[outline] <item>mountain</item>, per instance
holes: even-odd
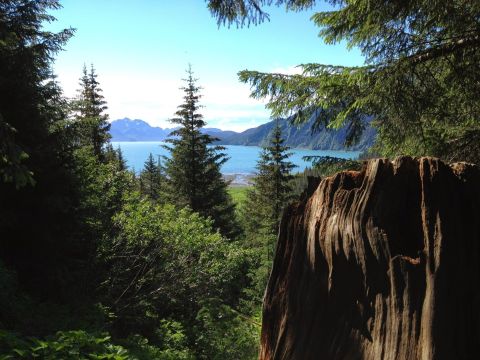
[[[153,127],[144,121],[139,119],[132,120],[128,118],[122,119],[111,121],[110,134],[112,136],[111,141],[163,141],[173,129],[163,129],[159,127]]]
[[[202,133],[210,135],[213,137],[221,139],[219,140],[221,141],[225,141],[231,137],[234,136],[238,135],[239,133],[234,131],[228,130],[223,130],[216,128],[205,128],[201,129]]]
[[[336,130],[327,129],[325,128],[312,134],[311,129],[315,119],[313,116],[309,121],[301,125],[292,125],[289,119],[278,119],[282,133],[287,145],[293,148],[303,148],[323,150],[341,150],[345,149],[344,143],[347,133],[347,129],[343,128]],[[224,145],[249,145],[262,146],[266,144],[277,120],[273,120],[267,123],[232,136],[226,137],[218,143]],[[373,128],[367,127],[359,142],[347,149],[360,151],[369,147],[373,144],[376,133]]]
[[[341,150],[345,149],[344,144],[347,132],[347,128],[342,128],[338,130],[323,129],[312,134],[311,128],[315,119],[312,117],[307,123],[298,126],[291,124],[289,119],[278,119],[284,137],[287,145],[293,148],[303,148],[323,150]],[[174,128],[163,129],[159,127],[153,127],[144,121],[138,119],[132,120],[124,117],[124,119],[114,120],[111,124],[110,133],[112,137],[111,141],[164,141]],[[248,129],[242,132],[226,131],[216,128],[203,128],[202,132],[219,139],[216,143],[222,145],[235,145],[262,146],[267,143],[269,136],[275,125],[276,120],[271,121],[255,128]],[[370,147],[373,143],[376,134],[374,128],[368,127],[358,143],[347,149],[360,151]]]
[[[163,129],[159,127],[153,127],[143,120],[138,119],[132,120],[127,118],[112,121],[110,129],[111,141],[164,141],[175,128],[169,128]],[[233,131],[226,131],[216,128],[203,128],[202,132],[222,140],[237,134],[239,134]]]

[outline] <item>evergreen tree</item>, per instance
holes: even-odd
[[[78,138],[80,146],[92,146],[95,155],[100,159],[104,160],[103,147],[110,138],[109,131],[110,125],[107,121],[108,115],[104,113],[107,108],[97,77],[98,77],[92,64],[88,72],[85,64],[83,68],[83,73],[79,83],[80,87],[77,98],[73,103],[73,109],[75,113],[75,122],[78,129]]]
[[[170,157],[165,157],[165,170],[170,201],[181,207],[187,206],[205,217],[212,217],[215,228],[219,229],[222,234],[230,238],[235,237],[239,232],[234,213],[234,205],[227,191],[227,183],[223,180],[220,170],[221,165],[227,161],[227,157],[222,153],[223,147],[211,145],[216,139],[206,134],[202,134],[201,129],[206,124],[199,112],[200,88],[196,84],[191,68],[189,67],[185,81],[186,85],[181,88],[184,92],[184,103],[179,106],[174,118],[170,120],[173,124],[179,125],[180,128],[172,132],[167,140],[171,144],[164,147],[170,151]]]
[[[144,169],[141,171],[139,179],[140,185],[140,192],[146,196],[150,199],[154,201],[159,201],[161,196],[162,189],[162,185],[164,181],[161,167],[160,158],[156,163],[152,154],[150,152],[149,156],[144,165]]]
[[[432,155],[454,160],[480,161],[480,103],[477,98],[480,91],[480,29],[479,24],[480,2],[468,0],[411,1],[371,0],[348,1],[328,0],[335,7],[329,11],[318,12],[311,17],[320,28],[320,36],[329,44],[345,41],[349,47],[358,47],[365,58],[365,65],[354,67],[334,66],[322,64],[301,64],[302,75],[271,74],[252,71],[240,71],[240,80],[252,84],[254,98],[270,98],[268,105],[274,117],[295,113],[297,122],[305,122],[317,109],[323,109],[316,114],[317,124],[337,128],[345,125],[349,130],[348,143],[356,142],[365,127],[367,118],[371,119],[378,130],[376,149],[382,155],[393,156],[399,153],[414,155]],[[271,4],[273,0],[208,0],[209,8],[221,23],[236,22],[241,25],[246,22],[258,22],[269,17],[262,9],[263,5]],[[288,10],[301,10],[316,4],[316,0],[278,0],[276,4],[285,4]]]
[[[291,171],[295,166],[292,162],[288,161],[288,159],[292,154],[288,152],[289,147],[284,145],[285,141],[282,137],[281,130],[277,121],[276,127],[274,128],[270,145],[266,148],[269,156],[267,166],[267,175],[270,179],[271,185],[272,209],[273,229],[274,233],[278,232],[279,223],[282,211],[291,198],[291,190],[290,182],[292,178]],[[259,182],[264,181],[268,179],[258,179]]]
[[[284,208],[292,198],[292,190],[290,184],[293,177],[290,173],[294,166],[288,159],[290,155],[288,147],[284,145],[281,130],[277,122],[276,126],[271,133],[268,145],[264,147],[257,163],[257,173],[254,179],[254,186],[247,193],[247,197],[241,215],[245,229],[246,240],[252,248],[257,249],[259,264],[253,275],[253,298],[259,303],[264,291],[272,263],[281,214]]]
[[[111,143],[107,143],[105,147],[104,154],[106,164],[107,163],[115,163],[117,166],[117,170],[120,171],[124,171],[128,170],[127,168],[127,164],[120,147],[116,149],[114,149]]]
[[[127,170],[127,164],[126,160],[123,155],[123,153],[120,147],[119,147],[116,151],[119,167],[120,172],[121,171],[123,171]]]
[[[248,233],[256,233],[260,228],[266,234],[277,235],[281,214],[283,209],[291,198],[292,189],[290,183],[292,178],[291,171],[295,166],[288,159],[291,154],[288,151],[290,148],[284,145],[285,140],[282,137],[281,129],[278,125],[273,129],[268,146],[264,147],[257,163],[257,173],[254,179],[254,185],[247,195],[247,201],[243,211],[249,212],[244,216],[247,225]],[[255,212],[255,216],[251,216],[251,211]]]
[[[75,220],[71,206],[76,200],[72,185],[71,163],[72,159],[71,147],[65,130],[63,104],[60,90],[54,81],[51,69],[53,56],[59,51],[73,33],[72,28],[53,34],[43,28],[43,22],[55,20],[48,12],[60,6],[58,1],[8,0],[0,2],[0,180],[0,260],[17,272],[22,287],[51,298],[59,295],[61,287],[74,276],[67,271],[79,249],[73,249],[68,238]]]

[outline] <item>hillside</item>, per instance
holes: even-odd
[[[138,119],[132,120],[128,118],[115,120],[111,123],[110,134],[112,137],[111,141],[163,141],[173,129],[163,129],[159,127],[153,127],[143,120]]]
[[[344,146],[347,130],[344,128],[337,130],[324,129],[318,132],[312,134],[311,129],[314,120],[313,118],[304,124],[298,126],[290,124],[289,119],[279,119],[280,126],[287,145],[293,148],[303,148],[323,150],[341,150],[346,148]],[[265,145],[271,132],[275,126],[276,120],[273,120],[258,127],[246,130],[236,135],[225,138],[220,143],[224,145],[249,145],[260,146]],[[369,127],[364,133],[358,144],[348,149],[351,150],[363,150],[369,147],[373,144],[375,137],[375,132],[373,128]]]
[[[132,120],[128,118],[124,118],[112,121],[110,129],[111,141],[164,141],[175,128],[168,128],[154,127],[142,120],[138,119]],[[239,133],[232,131],[225,131],[215,128],[203,128],[202,132],[221,139],[228,138]]]
[[[299,126],[291,125],[288,119],[278,119],[287,145],[293,148],[303,148],[323,150],[340,150],[345,149],[344,145],[346,134],[346,129],[344,128],[337,130],[324,129],[313,134],[311,132],[311,127],[313,123],[313,119],[304,124]],[[153,127],[144,121],[139,119],[133,120],[125,118],[112,121],[110,132],[113,141],[163,141],[173,129],[163,129],[159,127]],[[203,132],[220,139],[217,143],[223,145],[234,145],[261,146],[265,145],[270,133],[275,125],[275,120],[271,121],[255,128],[248,129],[239,133],[232,131],[226,131],[215,128],[204,128]],[[348,150],[364,150],[372,145],[375,137],[375,131],[371,128],[367,128],[359,143]]]

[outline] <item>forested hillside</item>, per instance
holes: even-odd
[[[164,129],[160,127],[151,126],[145,121],[138,119],[133,120],[126,118],[112,121],[110,129],[111,141],[164,141],[170,134],[170,133],[176,129],[175,127]],[[235,131],[225,131],[215,128],[201,128],[202,133],[211,135],[215,137],[223,139],[237,134]]]
[[[270,136],[277,122],[282,130],[287,145],[293,148],[302,148],[324,150],[365,150],[372,146],[375,140],[376,132],[373,127],[368,127],[357,142],[348,147],[345,146],[348,129],[344,127],[340,129],[329,129],[324,126],[318,129],[313,128],[316,120],[313,115],[305,124],[293,124],[291,118],[273,120],[254,128],[248,129],[242,132],[238,132],[223,130],[212,128],[205,128],[201,130],[203,133],[211,135],[220,140],[214,142],[223,145],[234,145],[263,146],[267,144]],[[110,133],[112,141],[164,141],[173,129],[163,129],[159,127],[154,127],[139,119],[133,120],[126,118],[115,120],[111,123]]]
[[[169,159],[146,159],[145,167],[138,176],[126,168],[122,153],[109,145],[108,100],[104,96],[96,69],[92,64],[78,69],[78,90],[74,99],[64,98],[51,70],[55,55],[75,32],[71,28],[56,34],[43,30],[44,21],[55,21],[47,12],[60,6],[57,1],[32,1],[8,0],[0,3],[0,94],[0,170],[0,359],[247,359],[256,357],[258,344],[260,292],[254,280],[261,257],[243,240],[243,231],[235,213],[235,207],[219,170],[225,159],[221,146],[209,146],[214,139],[200,131],[206,125],[199,110],[199,88],[189,69],[184,86],[185,102],[179,105],[171,123],[177,128],[166,146],[170,153]]]
[[[139,119],[132,120],[127,118],[114,120],[111,124],[110,133],[112,141],[164,141],[172,130],[173,129],[163,129],[159,127],[153,127],[144,121]]]
[[[202,83],[190,65],[178,83],[182,93],[170,118],[173,130],[164,143],[168,156],[156,158],[151,154],[138,174],[127,168],[122,152],[112,147],[107,95],[102,90],[102,77],[93,63],[79,66],[75,96],[67,99],[52,68],[56,57],[76,33],[72,27],[54,32],[47,24],[56,22],[51,12],[62,7],[59,0],[2,0],[0,10],[0,359],[258,359],[261,330],[264,349],[280,332],[268,325],[280,323],[284,330],[296,310],[307,311],[294,336],[302,336],[314,319],[308,310],[315,306],[321,315],[341,322],[339,329],[349,329],[363,341],[347,339],[356,350],[361,342],[385,357],[396,358],[376,347],[402,343],[401,326],[391,326],[392,341],[376,342],[369,330],[372,301],[390,292],[382,280],[397,282],[386,260],[380,268],[377,253],[382,252],[408,266],[424,265],[429,285],[443,284],[446,266],[464,271],[441,287],[441,294],[472,313],[478,304],[478,282],[467,275],[478,273],[478,231],[472,227],[471,248],[462,248],[462,220],[475,225],[476,208],[472,199],[479,199],[475,164],[480,161],[480,3],[472,1],[327,1],[335,8],[312,15],[326,43],[344,42],[360,49],[366,64],[355,67],[319,64],[301,64],[301,74],[291,75],[244,70],[239,73],[240,81],[251,85],[251,97],[265,99],[275,121],[242,135],[242,144],[263,145],[252,186],[234,200],[220,169],[227,159],[223,146],[216,141],[217,129],[209,129],[203,115]],[[364,164],[361,160],[316,159],[314,168],[293,177],[289,147],[335,148],[345,145],[358,150],[373,145],[363,156],[433,156],[463,162],[451,167],[436,159],[400,161],[408,171],[401,173],[387,160],[371,160],[371,181],[363,182]],[[313,0],[208,0],[205,4],[219,25],[258,25],[269,18],[263,7],[274,4],[292,11],[308,10],[317,3]],[[288,257],[290,249],[303,249],[301,224],[311,205],[305,206],[320,183],[319,177],[328,177],[323,186],[329,206],[343,216],[332,215],[331,221],[311,211],[307,214],[332,228],[315,234],[311,246]],[[429,334],[449,334],[448,344],[468,343],[468,348],[457,351],[462,359],[472,359],[476,343],[478,318],[463,316],[457,323],[474,324],[451,332],[448,322],[436,323],[433,315],[428,318]],[[433,305],[418,306],[415,289],[425,288],[426,281],[416,284],[398,283],[398,289],[412,292],[391,301],[415,305],[416,312],[398,303],[405,316],[431,316]],[[339,359],[358,356],[342,353],[336,342],[324,343],[313,337],[300,352],[263,353],[263,358],[290,359],[289,354],[304,354],[316,359],[315,347],[321,343]],[[262,319],[262,304],[267,284],[287,301],[286,312],[273,319]],[[459,267],[451,257],[439,264],[437,255],[445,251],[442,233],[453,235],[454,246],[470,261]],[[375,231],[384,246],[370,248],[354,246],[355,251],[342,254],[352,233],[368,236]],[[325,308],[306,297],[301,307],[294,285],[323,298],[333,290],[334,308]],[[292,220],[294,224],[286,234],[296,241],[295,246],[277,248],[278,228]],[[383,188],[390,188],[401,215],[392,214]],[[467,214],[450,223],[443,212],[460,207]],[[417,248],[418,235],[438,241],[434,247]],[[392,173],[377,183],[378,164],[385,164]],[[336,221],[358,209],[370,216],[350,216],[356,223]],[[401,179],[411,197],[397,192],[393,176]],[[274,262],[277,275],[288,275],[283,288],[270,274]],[[360,188],[383,200],[380,206],[362,196]],[[422,359],[442,358],[430,344]],[[460,193],[437,200],[452,183]],[[295,278],[310,267],[322,276]],[[364,256],[371,258],[373,267],[353,263]],[[412,175],[413,164],[422,163],[422,177]],[[298,210],[298,218],[282,216],[285,208]],[[439,310],[455,322],[453,315],[441,300]],[[138,134],[147,134],[145,124],[136,121]],[[310,128],[321,130],[320,138],[309,138]],[[326,248],[325,233],[339,243]],[[381,229],[378,219],[388,219],[388,232]],[[264,318],[277,304],[268,299]],[[462,280],[460,296],[454,291],[457,279]],[[361,280],[368,267],[370,287]],[[334,264],[314,255],[322,251]],[[443,167],[442,176],[441,188],[435,176]],[[432,210],[418,210],[428,200]],[[294,345],[286,336],[278,344]],[[364,206],[352,206],[355,195]],[[122,49],[133,39],[121,38]],[[382,321],[378,327],[382,332],[389,323]],[[409,233],[410,225],[425,224]],[[416,322],[405,331],[417,331]],[[329,177],[343,168],[350,171]],[[400,251],[405,240],[408,252]],[[469,303],[462,300],[473,293]]]
[[[300,73],[294,75],[247,70],[239,72],[240,80],[251,85],[251,96],[266,100],[274,116],[293,116],[296,123],[305,123],[318,108],[326,111],[316,118],[316,124],[336,128],[347,127],[347,143],[356,143],[366,128],[366,113],[378,136],[370,152],[397,159],[372,159],[355,170],[347,163],[348,170],[323,179],[311,177],[302,200],[287,207],[281,222],[273,266],[264,299],[260,359],[332,359],[336,360],[359,359],[470,359],[478,357],[477,344],[480,338],[480,319],[477,315],[480,290],[478,280],[480,260],[479,204],[480,108],[478,97],[480,90],[480,2],[464,0],[442,1],[381,1],[332,1],[332,8],[319,10],[312,16],[326,44],[345,43],[362,51],[366,63],[358,66],[343,66],[326,63],[305,63],[298,66]],[[272,1],[212,1],[208,5],[220,24],[255,25],[269,19],[268,8]],[[274,3],[292,11],[308,9],[319,3],[313,0],[281,0]],[[323,168],[340,165],[330,158],[320,162]]]
[[[327,129],[324,126],[318,129],[311,128],[315,125],[316,120],[313,115],[307,122],[300,124],[292,124],[292,118],[274,120],[259,126],[231,136],[221,138],[220,144],[229,145],[246,145],[263,146],[267,144],[270,136],[278,122],[285,140],[285,144],[293,148],[303,148],[321,150],[351,150],[360,151],[365,150],[372,146],[375,140],[376,132],[373,127],[368,127],[362,134],[358,141],[350,146],[345,146],[348,130],[345,126],[339,129]]]

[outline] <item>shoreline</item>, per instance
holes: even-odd
[[[347,149],[343,148],[339,149],[330,149],[305,147],[292,146],[289,150],[294,150],[317,151],[326,151],[343,152],[347,153],[352,152],[356,152],[361,153],[369,148],[357,150],[353,149]],[[108,143],[154,143],[156,144],[161,143],[165,143],[166,138],[163,140],[120,140],[110,139]],[[212,143],[212,145],[229,146],[240,146],[253,147],[262,148],[262,145],[243,144],[232,144]]]
[[[225,181],[230,181],[229,186],[232,187],[237,187],[252,186],[253,184],[253,179],[255,176],[255,174],[247,174],[238,173],[234,174],[222,174],[223,177]]]

